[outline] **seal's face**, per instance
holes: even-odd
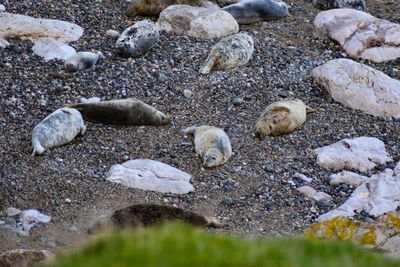
[[[223,157],[222,154],[219,150],[215,149],[211,149],[209,150],[208,150],[204,157],[203,166],[209,168],[219,166],[222,161]]]

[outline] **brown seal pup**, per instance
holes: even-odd
[[[172,5],[182,4],[194,6],[200,6],[203,0],[132,0],[128,6],[126,12],[126,16],[133,17],[137,15],[158,16],[160,12],[169,6]]]
[[[128,98],[128,99],[105,101],[95,102],[90,103],[70,104],[64,105],[68,107],[75,108],[80,111],[83,117],[87,121],[118,125],[162,125],[167,124],[171,121],[167,116],[153,107],[135,98]]]
[[[192,126],[182,130],[186,134],[193,134],[194,136],[195,151],[200,157],[203,161],[203,167],[214,167],[222,165],[227,162],[232,154],[232,150],[229,138],[227,134],[221,129],[216,127],[210,126]]]
[[[308,107],[300,100],[295,99],[293,100],[286,100],[275,102],[269,105],[263,112],[260,116],[256,124],[255,129],[256,136],[261,138],[267,135],[271,135],[275,136],[292,132],[296,128],[306,121],[306,113],[315,112],[312,108]]]

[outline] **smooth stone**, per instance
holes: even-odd
[[[42,38],[35,42],[35,43],[32,49],[34,53],[35,54],[42,57],[47,61],[54,59],[66,60],[68,58],[76,54],[76,50],[72,47],[60,41],[50,38]]]
[[[122,164],[117,164],[112,166],[106,175],[106,180],[115,183],[119,183],[128,187],[137,188],[144,190],[150,190],[165,193],[170,193],[183,194],[194,191],[194,187],[190,184],[191,175],[184,172],[178,169],[161,162],[147,159],[137,159],[128,161]]]

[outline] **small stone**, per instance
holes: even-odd
[[[77,232],[78,230],[79,229],[75,226],[72,226],[68,229],[73,232]]]
[[[233,203],[233,202],[232,198],[229,197],[225,197],[222,202],[223,204],[227,206],[231,206]]]
[[[18,209],[11,207],[9,207],[6,211],[8,217],[13,217],[11,216],[19,215],[22,211]]]
[[[161,73],[158,75],[158,81],[162,83],[166,83],[164,82],[168,81],[168,78],[165,74]]]
[[[238,97],[236,98],[234,98],[232,102],[233,105],[238,106],[244,103],[243,99]]]
[[[0,12],[4,12],[6,9],[4,5],[0,4]]]
[[[113,30],[109,29],[111,30],[107,30],[105,34],[106,36],[113,39],[117,39],[120,35],[121,34],[117,31]]]
[[[56,243],[52,241],[51,241],[47,243],[47,247],[48,246],[52,248],[55,248],[56,247]]]
[[[187,98],[191,98],[193,96],[193,92],[191,90],[185,89],[183,92],[184,96]]]

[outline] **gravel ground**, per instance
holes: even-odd
[[[99,50],[106,56],[93,69],[71,74],[64,71],[62,61],[45,62],[31,52],[31,41],[10,39],[11,48],[0,50],[0,93],[0,197],[0,220],[5,218],[4,212],[9,206],[21,209],[36,209],[52,217],[51,222],[32,229],[29,237],[18,236],[15,232],[4,229],[0,230],[0,252],[16,248],[43,248],[53,250],[74,246],[86,239],[86,231],[95,221],[98,216],[133,203],[161,203],[185,208],[207,216],[215,216],[227,225],[223,228],[211,231],[232,234],[261,235],[283,235],[300,233],[321,214],[343,203],[354,189],[350,186],[329,186],[326,179],[334,171],[320,168],[315,162],[314,149],[340,140],[364,135],[377,137],[385,143],[387,150],[397,163],[399,156],[399,120],[378,118],[353,110],[333,101],[325,91],[313,84],[310,73],[313,68],[335,58],[343,57],[343,50],[333,42],[313,39],[312,22],[318,12],[308,1],[288,0],[291,5],[290,16],[281,20],[240,27],[254,38],[255,48],[252,60],[244,67],[202,75],[197,72],[214,42],[162,33],[160,42],[142,57],[125,60],[114,55],[115,40],[105,38],[105,30],[112,29],[122,31],[133,22],[124,15],[127,1],[91,0],[87,1],[23,0],[17,1],[0,1],[10,12],[45,18],[59,19],[76,23],[85,29],[83,37],[72,44],[78,51]],[[67,145],[48,150],[43,155],[32,157],[31,132],[42,119],[65,103],[79,102],[81,97],[95,97],[105,100],[130,97],[137,97],[172,117],[172,123],[164,127],[135,127],[107,126],[86,122],[87,132]],[[112,165],[136,158],[147,158],[162,161],[191,174],[196,191],[185,195],[167,194],[131,189],[105,181],[105,174]],[[268,104],[289,97],[297,97],[319,112],[309,114],[306,122],[291,134],[260,140],[254,137],[252,129],[259,115]],[[222,127],[230,137],[234,154],[224,166],[202,171],[200,159],[195,155],[191,137],[185,137],[180,130],[194,124],[207,124]],[[367,1],[368,13],[400,24],[400,1]],[[307,183],[293,176],[297,171],[314,179],[310,186],[334,196],[331,202],[317,203],[303,196],[294,189]],[[378,64],[357,60],[382,71],[397,79],[400,60]],[[394,162],[385,166],[379,166],[368,174],[374,173],[386,167],[393,168]],[[192,91],[194,96],[187,98],[182,94],[185,89]]]

